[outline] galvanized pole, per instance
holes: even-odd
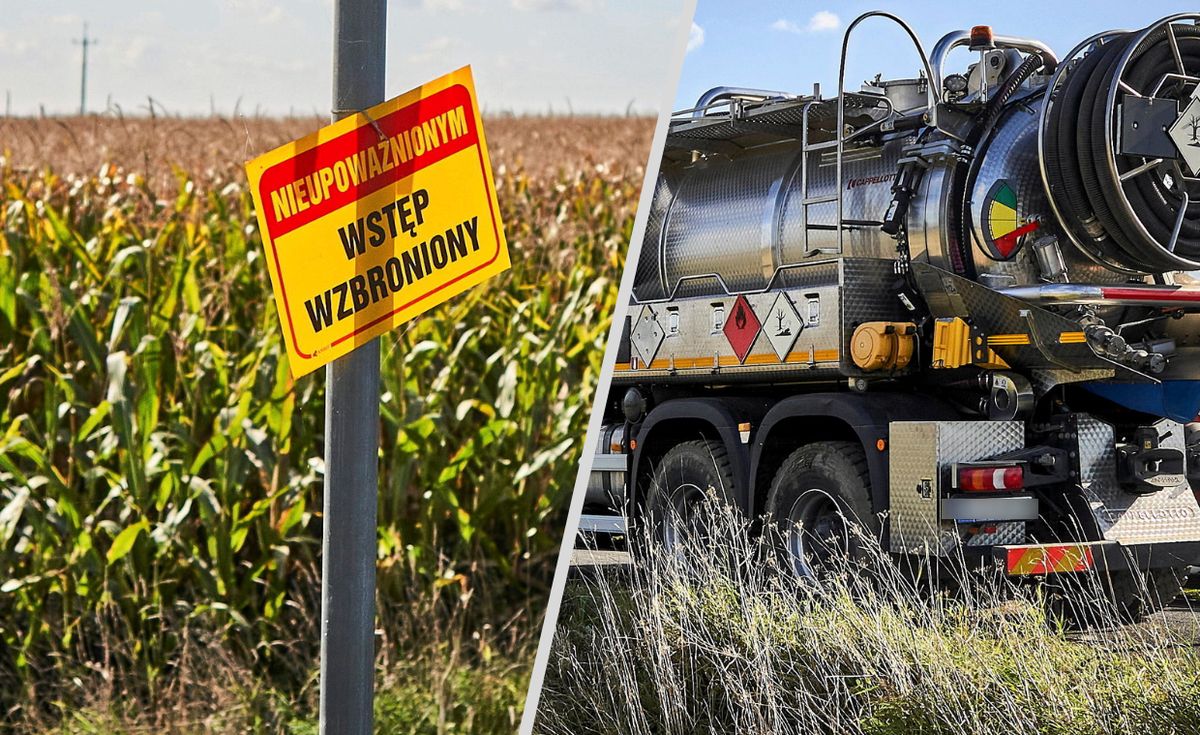
[[[82,39],[76,41],[82,48],[81,80],[80,103],[80,110],[79,114],[82,116],[86,114],[86,99],[87,77],[88,53],[89,46],[99,43],[96,39],[89,37],[87,24],[84,22]]]
[[[320,694],[320,733],[324,735],[368,735],[373,729],[373,700],[377,483],[379,434],[380,366],[379,339],[374,339],[326,366],[326,428],[323,536]],[[337,0],[334,19],[333,118],[338,119],[383,101],[384,92],[386,0]]]

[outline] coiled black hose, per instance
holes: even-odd
[[[1050,109],[1045,142],[1047,172],[1053,194],[1062,204],[1067,224],[1084,244],[1120,267],[1147,273],[1175,270],[1200,262],[1200,189],[1188,188],[1190,201],[1173,253],[1167,249],[1182,201],[1182,187],[1193,187],[1165,166],[1121,182],[1119,176],[1145,163],[1145,157],[1116,154],[1116,174],[1107,165],[1109,138],[1106,128],[1108,91],[1120,81],[1115,77],[1119,61],[1140,33],[1118,35],[1087,55],[1068,75]],[[1122,80],[1142,94],[1148,95],[1164,76],[1178,70],[1165,25],[1152,31],[1131,55]],[[1173,27],[1184,67],[1200,71],[1200,28],[1177,25]],[[1159,93],[1159,97],[1186,98],[1188,93],[1179,82],[1170,82]],[[1163,174],[1171,172],[1170,186]]]

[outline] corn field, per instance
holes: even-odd
[[[289,374],[241,160],[315,127],[316,121],[83,120],[0,122],[0,189],[0,388],[6,396],[0,419],[0,706],[10,720],[55,724],[83,705],[154,713],[212,695],[207,681],[265,681],[303,709],[315,700],[324,405],[320,374],[294,381]],[[513,258],[513,269],[383,338],[378,564],[382,670],[432,645],[462,665],[508,654],[521,672],[549,582],[615,299],[650,130],[649,120],[508,120],[489,125],[500,202]],[[259,712],[255,727],[278,728]]]

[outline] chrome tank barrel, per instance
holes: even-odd
[[[878,129],[866,137],[848,132],[839,181],[834,143],[806,153],[799,140],[779,140],[738,149],[697,148],[694,157],[663,162],[634,285],[638,300],[762,290],[784,269],[829,254],[873,258],[896,258],[898,242],[880,229],[893,202],[892,183],[906,161],[942,140],[952,152],[922,164],[924,173],[907,209],[906,232],[910,256],[1000,289],[1063,280],[1103,283],[1200,268],[1200,68],[1200,13],[1168,17],[1141,31],[1102,33],[1082,43],[1059,64],[1040,44],[1007,41],[1008,53],[1033,52],[1020,66],[1044,72],[1031,79],[1003,66],[1014,81],[993,106],[975,99],[956,135],[940,126],[932,108],[904,133]],[[847,109],[871,98],[894,98],[903,87],[923,80],[875,81],[873,95],[848,93],[841,98]],[[964,36],[960,32],[944,38],[936,66],[941,83],[941,56]],[[897,119],[919,117],[905,104],[892,104]],[[734,128],[744,120],[731,114],[727,126]],[[694,112],[688,118],[706,120],[708,112]],[[1000,76],[993,91],[1010,83]],[[779,98],[780,106],[799,97]]]
[[[732,158],[712,157],[684,166],[665,166],[658,180],[635,283],[635,295],[642,300],[685,294],[689,288],[716,291],[746,292],[765,288],[778,267],[801,263],[820,254],[837,252],[836,173],[835,156],[832,150],[803,152],[799,143],[779,143]],[[890,188],[905,141],[896,139],[883,145],[849,148],[843,158],[843,249],[871,257],[894,258],[896,242],[879,229],[891,200]],[[809,155],[808,182],[803,181],[802,156]]]

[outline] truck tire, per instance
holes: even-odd
[[[716,440],[697,440],[681,443],[671,448],[658,462],[643,506],[645,519],[649,521],[650,540],[672,553],[680,551],[690,535],[697,532],[705,521],[699,514],[703,501],[708,498],[736,509],[734,476],[730,459],[723,443]],[[642,539],[633,539],[635,548]]]
[[[1167,568],[1157,568],[1138,572],[1126,572],[1113,578],[1113,587],[1114,597],[1121,611],[1131,620],[1138,620],[1163,608],[1179,595],[1186,579],[1186,571]]]
[[[861,444],[849,441],[834,441],[809,444],[796,450],[781,464],[772,482],[766,504],[768,517],[777,527],[766,531],[775,537],[781,563],[791,572],[802,578],[817,578],[843,565],[835,557],[843,557],[849,561],[864,562],[870,555],[866,540],[880,538],[881,522],[872,510],[867,460]]]
[[[1124,623],[1135,623],[1168,605],[1182,590],[1186,575],[1185,569],[1157,568],[1148,570],[1118,570],[1104,576],[1100,581],[1106,600],[1098,601],[1087,591],[1081,592],[1073,585],[1064,590],[1062,585],[1052,585],[1053,592],[1048,599],[1048,612],[1054,617],[1059,617],[1068,628],[1080,630]]]

